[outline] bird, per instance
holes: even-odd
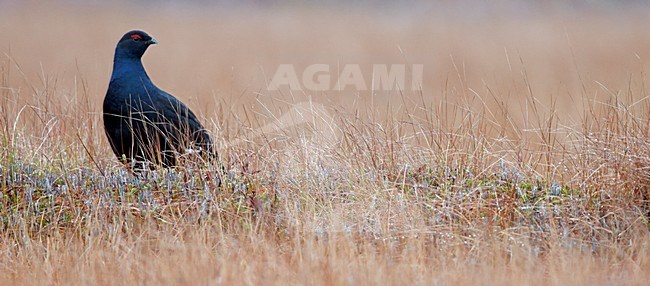
[[[189,153],[198,153],[203,158],[214,158],[213,143],[208,132],[190,109],[177,98],[157,87],[149,77],[142,63],[142,57],[149,47],[158,43],[153,37],[141,30],[132,30],[122,36],[116,45],[111,77],[103,103],[103,121],[106,134],[113,152],[120,161],[129,167],[140,169],[161,167],[168,168],[178,166],[180,157]]]

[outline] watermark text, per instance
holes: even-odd
[[[359,91],[373,90],[392,91],[405,90],[420,91],[422,88],[423,70],[423,64],[418,64],[408,65],[402,64],[374,64],[364,70],[360,64],[346,64],[333,69],[327,64],[313,64],[306,67],[299,76],[293,64],[280,64],[268,85],[268,90],[278,90],[282,88],[288,88],[292,90],[300,90],[323,91],[333,90],[340,91],[348,89],[353,89]],[[363,71],[370,75],[368,82]]]

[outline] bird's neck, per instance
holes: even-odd
[[[112,79],[115,79],[125,77],[141,77],[141,80],[150,80],[143,66],[140,58],[122,57],[115,57],[114,62],[113,68]]]

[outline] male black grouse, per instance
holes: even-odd
[[[192,111],[179,100],[170,94],[160,89],[151,81],[142,64],[141,58],[150,45],[157,44],[156,40],[143,31],[134,30],[126,33],[119,41],[116,47],[112,74],[106,95],[103,104],[103,116],[105,131],[113,151],[118,159],[129,166],[140,168],[149,162],[156,166],[170,167],[178,165],[178,157],[188,152],[200,151],[202,155],[213,155],[211,138]]]

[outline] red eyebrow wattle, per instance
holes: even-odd
[[[141,38],[143,37],[138,34],[134,34],[129,37],[132,39],[143,39]]]

